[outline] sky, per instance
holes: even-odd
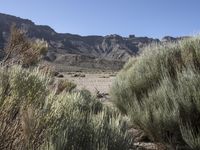
[[[173,36],[194,35],[200,33],[200,0],[0,0],[0,12],[17,16],[22,18],[29,19],[39,25],[50,25],[56,32],[63,33],[69,33],[83,35],[103,35],[118,34],[122,36],[127,36],[134,33],[137,36],[146,36],[156,38],[161,38],[166,35]]]

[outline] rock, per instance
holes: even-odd
[[[161,41],[164,42],[172,42],[176,40],[176,38],[170,36],[167,36],[163,37]]]
[[[76,73],[72,75],[70,76],[72,77],[85,77],[87,75],[83,74]]]
[[[63,78],[64,76],[64,75],[59,73],[57,76],[59,78]]]
[[[60,73],[56,71],[54,72],[53,73],[54,76],[58,76],[59,74]]]
[[[109,78],[109,76],[107,75],[103,75],[98,78]]]

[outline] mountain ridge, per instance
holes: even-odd
[[[17,27],[22,29],[26,31],[27,36],[30,38],[34,38],[43,39],[48,42],[49,46],[49,50],[45,58],[45,60],[52,62],[59,62],[63,61],[64,64],[69,64],[65,61],[69,61],[68,55],[71,54],[77,55],[78,58],[82,55],[88,57],[80,57],[83,58],[88,58],[85,60],[87,63],[87,59],[95,65],[95,59],[107,60],[111,63],[114,61],[121,61],[123,65],[123,63],[127,61],[130,57],[137,56],[140,51],[147,45],[151,43],[157,43],[162,42],[158,39],[151,38],[145,37],[137,37],[134,35],[129,35],[129,37],[123,37],[119,35],[115,34],[104,36],[93,35],[83,36],[75,34],[65,33],[58,33],[53,29],[49,26],[45,25],[37,25],[32,21],[28,19],[24,19],[10,15],[6,14],[0,13],[0,49],[3,49],[10,32],[10,28],[12,24],[16,24]],[[177,39],[172,37],[168,36],[163,40],[167,41],[170,40],[175,40]],[[0,57],[2,55],[0,50]],[[63,58],[68,58],[66,60]],[[92,58],[92,61],[89,60]]]
[[[135,54],[139,51],[139,43],[143,44],[147,44],[153,41],[159,41],[156,39],[144,37],[139,37],[140,42],[135,42],[139,39],[136,36],[124,37],[115,34],[111,35],[103,36],[94,35],[82,36],[76,34],[64,33],[58,33],[50,27],[45,25],[37,25],[29,19],[22,19],[22,18],[9,15],[0,13],[0,31],[1,35],[0,39],[5,41],[6,37],[8,37],[10,27],[14,22],[17,27],[21,28],[27,31],[27,35],[32,38],[41,38],[47,41],[52,49],[60,51],[65,50],[66,53],[80,54],[91,55],[97,57],[101,56],[101,57],[109,59],[127,60],[127,58]],[[1,44],[1,48],[3,48],[2,43]]]

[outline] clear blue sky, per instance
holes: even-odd
[[[166,35],[176,36],[196,34],[200,32],[200,0],[0,0],[0,12],[10,14],[24,18],[30,19],[37,24],[48,25],[50,26],[58,32],[67,33],[71,33],[83,35],[100,35],[117,34],[126,36],[130,34],[134,34],[137,36],[147,36],[156,38],[160,38]]]

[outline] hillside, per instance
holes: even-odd
[[[75,54],[91,56],[97,58],[101,59],[101,58],[105,59],[114,60],[126,61],[130,56],[136,55],[141,48],[145,45],[152,42],[158,42],[158,40],[150,38],[144,37],[135,37],[134,35],[130,35],[128,38],[122,37],[118,35],[98,36],[83,36],[71,34],[65,33],[67,34],[59,33],[55,32],[50,26],[37,25],[28,19],[24,19],[17,17],[0,13],[0,49],[3,49],[5,41],[9,34],[10,27],[13,23],[17,25],[17,27],[21,28],[27,32],[28,37],[33,38],[38,38],[46,40],[49,44],[50,48],[47,57],[48,60],[53,61],[61,55],[70,54]]]
[[[58,33],[48,26],[42,25],[37,25],[30,20],[17,17],[0,13],[0,59],[3,57],[3,53],[1,49],[5,46],[6,40],[9,36],[10,28],[12,24],[16,24],[17,27],[22,29],[26,31],[28,38],[36,38],[43,39],[49,43],[49,49],[47,55],[45,58],[48,62],[55,64],[66,66],[75,66],[87,68],[108,69],[120,69],[123,65],[131,56],[135,56],[142,50],[144,46],[153,42],[160,42],[160,40],[146,37],[135,37],[135,35],[131,35],[128,37],[122,37],[118,35],[96,36],[82,36],[73,34],[65,33],[67,34],[62,33]],[[168,37],[164,37],[162,41],[176,40],[176,38],[170,37],[166,36]],[[82,61],[75,61],[80,60]]]

